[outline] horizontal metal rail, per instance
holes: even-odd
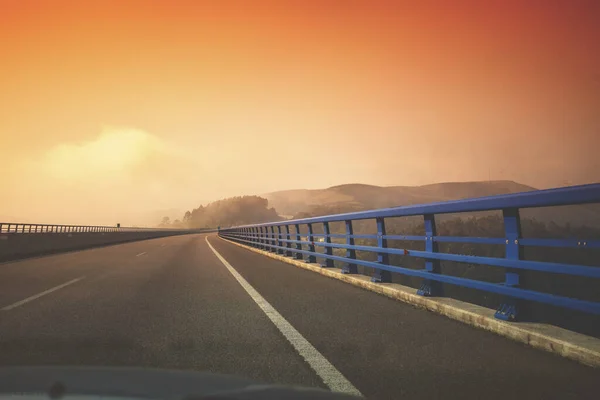
[[[357,265],[373,268],[372,282],[391,282],[391,272],[409,276],[423,278],[423,283],[417,294],[425,296],[442,296],[441,284],[450,284],[502,295],[505,299],[498,307],[495,317],[505,320],[518,320],[519,301],[533,301],[600,315],[600,303],[534,291],[524,286],[519,274],[526,270],[590,278],[594,280],[600,278],[600,267],[561,263],[524,260],[523,253],[525,247],[600,249],[600,242],[597,238],[583,239],[554,239],[522,238],[520,209],[529,208],[600,203],[600,184],[585,185],[496,196],[367,211],[251,225],[221,229],[219,236],[265,250],[313,263],[319,258],[325,260],[323,267],[333,267],[333,261],[343,262],[342,273],[357,273]],[[437,234],[435,214],[460,213],[499,210],[503,214],[504,237],[474,237],[442,236]],[[440,266],[443,261],[504,268],[505,280],[499,284],[442,274]],[[500,246],[504,247],[504,257],[489,257],[439,252],[438,243],[467,243]],[[387,235],[385,223],[386,218],[419,216],[423,216],[425,235]],[[375,219],[378,233],[372,234],[355,234],[353,227],[353,221]],[[418,269],[390,264],[390,255],[404,256],[402,263],[421,258],[426,267]],[[389,241],[402,242],[408,241],[425,243],[425,250],[415,250],[388,246]],[[329,226],[333,222],[344,222],[345,233],[332,233]],[[364,260],[357,257],[357,251],[376,255],[377,261]],[[361,245],[355,243],[355,239],[366,239],[377,244]],[[314,224],[322,224],[322,233],[313,233]],[[345,252],[345,256],[333,254],[333,250]]]
[[[66,225],[44,224],[17,223],[11,222],[0,222],[0,234],[29,234],[52,233],[95,233],[128,232],[169,232],[173,233],[178,232],[197,232],[210,231],[210,229],[192,229],[170,228],[154,228],[132,227],[99,226],[97,225]]]

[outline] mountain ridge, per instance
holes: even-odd
[[[294,189],[267,193],[260,195],[269,201],[270,206],[275,208],[281,216],[285,218],[315,216],[373,209],[396,207],[411,205],[517,193],[538,190],[533,187],[509,180],[497,180],[494,181],[445,182],[414,186],[381,186],[359,183],[342,184],[323,189]],[[529,209],[523,210],[522,215],[527,218],[533,218],[543,221],[552,221],[558,224],[564,224],[568,223],[600,225],[600,205],[586,205],[584,206],[569,206]]]

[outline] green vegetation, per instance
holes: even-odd
[[[210,228],[235,226],[265,222],[281,220],[274,208],[269,208],[267,199],[256,196],[243,196],[229,198],[213,202],[205,206],[201,206],[185,213],[181,221],[177,220],[171,224],[168,217],[164,217],[160,226],[195,228]]]

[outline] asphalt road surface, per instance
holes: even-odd
[[[149,240],[0,264],[0,365],[83,365],[155,367],[205,371],[237,375],[264,382],[318,387],[349,391],[356,390],[371,399],[596,399],[600,390],[600,370],[587,367],[373,293],[245,250],[211,235],[200,234]]]

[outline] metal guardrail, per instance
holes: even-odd
[[[333,267],[334,260],[344,262],[342,273],[357,273],[357,265],[374,268],[372,282],[391,282],[391,272],[423,278],[423,283],[417,294],[425,296],[436,296],[441,294],[440,283],[460,286],[503,295],[506,299],[497,309],[495,317],[504,320],[518,320],[518,300],[534,301],[600,315],[600,303],[529,290],[520,286],[519,273],[523,270],[530,270],[600,279],[600,267],[523,260],[523,247],[530,246],[600,249],[600,240],[554,239],[522,238],[519,209],[527,208],[594,203],[600,203],[600,184],[587,185],[462,200],[392,208],[252,225],[221,229],[219,235],[225,238],[279,254],[302,260],[307,255],[306,262],[315,263],[317,257],[325,259],[324,267]],[[505,238],[458,237],[440,236],[436,233],[435,214],[487,211],[502,210]],[[505,280],[500,284],[441,274],[440,261],[448,261],[505,268]],[[438,251],[439,242],[456,242],[504,245],[505,257],[501,258],[443,253]],[[385,218],[423,216],[425,236],[386,235]],[[390,264],[389,255],[401,255],[425,260],[425,269],[413,269]],[[354,234],[353,220],[375,219],[377,228],[376,235]],[[388,240],[407,241],[424,241],[425,247],[424,251],[388,247]],[[333,222],[345,222],[345,234],[332,234],[328,225]],[[356,251],[375,253],[378,261],[357,260]],[[377,246],[363,246],[354,244],[356,238],[377,240]],[[324,234],[315,234],[313,224],[322,224]],[[345,256],[333,255],[333,249],[345,249]],[[308,233],[300,234],[301,225],[306,225]],[[344,239],[344,243],[332,243],[332,238]],[[323,241],[315,241],[315,237],[322,237]],[[322,252],[315,250],[322,247]]]
[[[0,222],[0,234],[23,234],[46,233],[98,233],[121,232],[168,232],[191,231],[196,231],[196,230],[169,228],[149,228],[127,227],[80,225],[63,225],[41,224],[15,223]]]

